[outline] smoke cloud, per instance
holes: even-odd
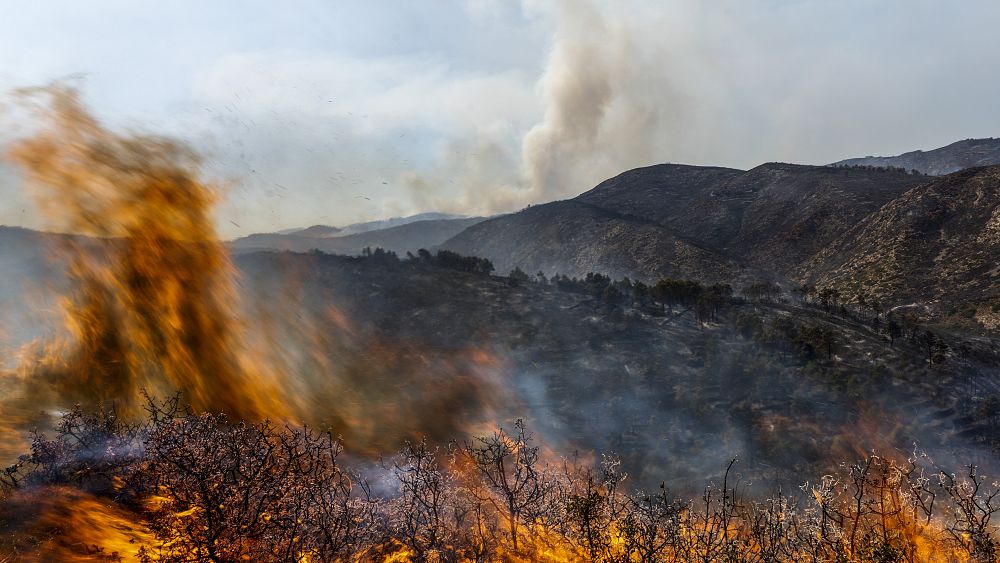
[[[538,88],[543,106],[543,116],[516,141],[519,151],[505,150],[497,141],[484,136],[460,143],[477,147],[472,158],[454,159],[452,149],[440,160],[439,168],[427,175],[411,171],[402,176],[419,206],[430,205],[452,211],[485,214],[507,211],[528,204],[576,195],[602,179],[627,168],[660,162],[667,155],[679,121],[682,97],[662,70],[665,62],[659,49],[644,48],[635,42],[645,34],[631,18],[636,14],[630,10],[598,5],[588,1],[560,1],[548,13],[554,25],[552,44]],[[427,198],[432,187],[460,180],[460,198]]]

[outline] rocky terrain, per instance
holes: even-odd
[[[892,170],[841,170],[822,167],[769,163],[744,172],[720,174],[711,182],[693,183],[672,173],[675,164],[630,171],[605,182],[575,199],[605,208],[650,219],[688,239],[740,259],[744,265],[785,276],[803,259],[810,256],[860,219],[922,181],[922,179]]]
[[[942,311],[977,319],[988,328],[1000,327],[994,308],[1000,309],[1000,251],[1000,165],[966,170],[936,179],[911,190],[886,205],[845,232],[800,269],[801,275],[820,285],[837,287],[850,295],[861,293],[899,304],[910,302],[929,302],[938,304]]]

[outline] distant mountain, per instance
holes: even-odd
[[[527,271],[561,272],[570,275],[593,271],[652,280],[668,275],[680,275],[708,281],[728,277],[745,268],[760,275],[782,277],[794,273],[797,267],[858,221],[927,178],[888,170],[839,168],[769,163],[745,172],[733,169],[665,164],[627,171],[568,201],[534,207],[479,223],[443,244],[446,249],[492,258],[500,271],[517,266]]]
[[[290,234],[304,237],[323,238],[356,234],[395,227],[420,221],[459,219],[465,218],[465,216],[452,214],[433,212],[429,212],[405,217],[397,217],[373,221],[351,224],[344,227],[339,227],[324,225],[315,225],[301,229],[287,229],[276,234]]]
[[[297,236],[318,238],[322,238],[336,236],[342,233],[343,229],[337,227],[325,225],[314,225],[303,229],[292,229],[280,232],[279,234],[293,234]]]
[[[943,147],[927,151],[918,150],[895,156],[884,157],[880,156],[871,156],[844,160],[834,163],[833,166],[855,166],[896,167],[912,170],[931,175],[945,175],[967,168],[1000,164],[1000,138],[986,138],[984,139],[970,139],[959,141]]]
[[[975,315],[986,325],[1000,328],[1000,317],[992,306],[1000,302],[1000,165],[966,170],[942,177],[910,190],[847,230],[802,268],[802,276],[823,285],[837,287],[851,296],[859,292],[899,304],[910,300],[963,306],[969,315]]]
[[[390,228],[405,225],[410,223],[426,221],[436,221],[458,219],[464,219],[468,218],[462,215],[434,212],[428,212],[405,217],[397,217],[386,219],[352,224],[342,228],[337,236],[343,236]]]
[[[335,236],[315,235],[320,232],[317,226],[304,230],[309,232],[303,236],[302,231],[289,234],[268,233],[264,234],[255,234],[232,241],[229,245],[232,250],[241,252],[266,249],[305,252],[316,249],[327,253],[350,254],[360,253],[365,247],[379,247],[399,253],[414,252],[422,248],[430,249],[438,246],[443,242],[466,228],[483,220],[478,218],[450,218],[409,221],[385,228],[359,231],[353,234],[346,234],[351,227],[344,228]],[[445,214],[424,214],[434,216]],[[375,223],[366,223],[369,227]],[[396,220],[386,220],[390,223]]]

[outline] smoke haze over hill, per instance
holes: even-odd
[[[945,7],[932,2],[885,2],[876,7],[857,1],[829,4],[759,0],[708,4],[687,0],[653,4],[636,1],[557,2],[473,0],[402,9],[396,3],[334,4],[309,0],[290,11],[264,4],[199,6],[197,22],[185,16],[193,6],[184,2],[152,8],[114,6],[114,18],[102,17],[102,5],[57,4],[27,8],[4,17],[0,52],[34,52],[31,62],[11,56],[0,84],[15,88],[82,73],[87,97],[101,117],[117,124],[145,123],[193,142],[207,152],[206,170],[233,182],[216,222],[226,237],[317,224],[345,224],[431,210],[483,215],[577,194],[620,171],[642,165],[676,162],[749,168],[770,160],[821,164],[860,154],[894,154],[964,138],[995,136],[1000,122],[995,103],[1000,87],[989,69],[999,66],[987,23],[998,17],[996,4],[979,0]],[[0,223],[33,227],[45,226],[20,194],[15,175],[3,174]],[[124,61],[114,42],[142,46]]]

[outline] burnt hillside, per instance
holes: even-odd
[[[492,357],[484,378],[503,389],[503,403],[482,405],[500,419],[524,417],[545,437],[561,447],[620,453],[640,482],[669,474],[675,487],[722,468],[733,455],[741,456],[748,474],[791,484],[796,472],[874,448],[907,451],[915,442],[928,450],[981,458],[993,439],[993,424],[968,414],[989,397],[998,394],[996,342],[939,334],[934,358],[928,359],[923,326],[907,326],[891,340],[884,323],[863,312],[826,310],[818,304],[761,294],[731,295],[724,286],[690,286],[678,283],[660,293],[600,276],[577,280],[561,277],[550,282],[463,272],[422,259],[398,260],[390,255],[363,258],[260,252],[238,258],[248,291],[276,297],[289,288],[272,274],[279,270],[296,279],[295,302],[306,305],[304,312],[336,308],[336,320],[318,320],[315,329],[343,343],[331,365],[378,359],[372,356],[372,342],[393,349],[393,370],[367,373],[357,401],[384,400],[387,389],[403,385],[407,394],[396,397],[400,408],[447,383],[433,373],[446,360],[474,348]]]

